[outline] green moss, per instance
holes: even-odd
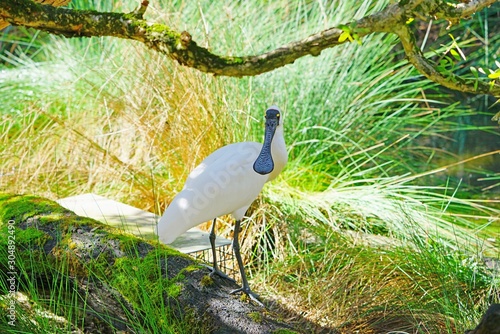
[[[184,319],[179,319],[170,313],[169,305],[165,305],[166,297],[178,298],[183,291],[183,283],[186,279],[186,273],[200,269],[195,263],[183,269],[173,278],[165,277],[165,262],[168,257],[175,256],[192,260],[189,256],[156,241],[147,241],[130,234],[118,232],[114,229],[88,218],[78,217],[61,207],[55,202],[34,196],[24,196],[0,194],[0,268],[5,269],[1,265],[8,262],[7,242],[9,233],[15,231],[16,241],[16,269],[29,278],[21,288],[29,291],[39,289],[38,281],[49,282],[59,278],[64,281],[67,277],[87,277],[101,281],[117,290],[140,312],[148,314],[148,320],[144,323],[145,328],[154,328],[161,332],[172,332],[172,326],[185,327]],[[81,229],[87,237],[99,239],[98,245],[109,245],[109,249],[104,248],[101,252],[94,252],[92,247],[88,248],[88,240],[73,238],[77,229]],[[56,294],[65,308],[60,310],[61,315],[67,312],[66,307],[75,297],[75,293],[71,287]],[[51,252],[48,256],[43,248],[51,238],[57,238],[58,242],[51,246]],[[125,254],[113,254],[116,247]],[[195,317],[189,327],[198,326]],[[67,282],[56,285],[68,287]],[[16,224],[8,224],[8,220],[13,220]]]
[[[247,60],[241,57],[236,57],[236,56],[234,57],[227,57],[225,58],[228,64],[241,64],[245,62]]]
[[[292,330],[284,329],[279,329],[274,331],[271,333],[276,334],[298,334],[300,333]]]
[[[70,212],[63,208],[53,201],[36,196],[26,195],[0,194],[0,222],[5,223],[12,220],[18,223],[27,219],[27,218],[42,214],[51,214],[56,212],[61,213],[65,213]]]
[[[39,246],[43,246],[47,241],[51,239],[51,238],[48,234],[33,227],[29,227],[24,230],[17,229],[15,236],[16,236],[16,243],[21,244],[35,244]]]
[[[78,245],[77,243],[72,240],[71,239],[68,243],[67,241],[67,245],[70,250],[72,250],[77,249]]]
[[[163,297],[164,293],[171,297],[177,297],[180,293],[183,287],[179,283],[183,281],[185,277],[182,271],[175,277],[171,279],[163,277],[160,260],[169,254],[168,250],[158,250],[149,252],[144,258],[134,257],[117,258],[110,272],[111,277],[108,278],[112,285],[120,291],[131,303],[137,307],[141,307],[145,304],[160,306],[163,302]]]
[[[244,293],[242,293],[239,299],[241,300],[239,301],[246,302],[250,299],[249,298],[248,295]]]
[[[249,318],[253,321],[257,323],[262,323],[263,319],[261,313],[257,312],[251,312],[247,314]]]
[[[132,13],[123,13],[122,15],[123,19],[128,20],[137,21],[138,19],[135,13],[131,12]]]
[[[0,245],[7,244],[10,235],[16,239],[11,238],[18,247],[25,244],[35,244],[41,246],[51,238],[49,235],[33,227],[28,227],[27,229],[23,230],[16,228],[13,230],[7,226],[3,226],[0,230]]]
[[[61,207],[55,202],[34,196],[25,196],[0,194],[0,248],[6,251],[7,235],[14,229],[16,238],[16,259],[17,269],[32,277],[45,277],[55,271],[64,275],[80,277],[92,277],[102,281],[116,289],[136,308],[150,314],[153,319],[163,319],[168,308],[165,304],[165,297],[177,298],[182,294],[186,273],[199,270],[199,265],[193,264],[182,270],[173,278],[165,277],[165,261],[169,256],[183,257],[192,260],[189,256],[156,241],[146,241],[133,235],[117,232],[113,229],[88,218],[78,217]],[[81,229],[90,237],[99,238],[99,244],[110,245],[109,249],[94,253],[91,248],[87,251],[88,242],[73,238],[75,229]],[[57,238],[57,242],[52,247],[50,255],[45,254],[43,247],[52,238]],[[0,263],[7,263],[8,252],[0,250]],[[118,247],[125,254],[113,254],[112,250]],[[13,220],[16,224],[7,224],[8,220]],[[25,247],[25,245],[36,245],[40,247]],[[76,255],[84,254],[85,260]],[[153,327],[161,324],[152,324]]]
[[[113,274],[113,268],[110,264],[105,254],[104,253],[96,258],[91,260],[84,264],[86,270],[88,274],[94,276],[102,278],[106,280]]]
[[[182,285],[177,283],[173,283],[175,284],[170,284],[167,289],[167,293],[169,297],[177,298],[180,294],[182,290]]]
[[[202,267],[199,265],[190,265],[186,267],[185,266],[184,271],[189,272],[193,272],[198,270]]]
[[[201,286],[205,287],[210,286],[214,284],[214,281],[211,276],[207,274],[202,277],[201,282],[200,281]]]
[[[69,216],[67,210],[61,207],[57,207],[53,209],[60,211],[58,212],[53,212],[46,214],[45,212],[44,214],[37,217],[39,222],[43,225],[49,224],[58,221],[58,222],[67,220]],[[74,221],[75,217],[73,214],[70,219]]]
[[[54,201],[36,196],[26,195],[19,195],[0,193],[0,223],[5,224],[10,221],[14,221],[16,225],[26,221],[29,218],[36,217],[37,224],[46,225],[56,222],[61,229],[65,229],[71,225],[80,226],[85,225],[95,227],[101,227],[109,231],[110,228],[90,218],[75,216],[73,212],[62,207]]]
[[[168,27],[164,25],[158,24],[151,24],[153,25],[149,25],[146,29],[147,33],[156,33],[165,34],[165,33],[169,36],[170,36],[174,38],[179,37],[179,35],[174,33]]]
[[[153,24],[151,25],[141,25],[142,28],[146,30],[145,34],[151,46],[154,45],[159,50],[166,53],[170,53],[176,50],[181,50],[185,49],[182,39],[181,34],[175,31],[170,29],[168,26],[160,24]]]

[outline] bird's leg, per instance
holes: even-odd
[[[241,222],[240,220],[236,220],[234,231],[234,236],[232,244],[234,253],[239,266],[242,283],[242,287],[238,289],[231,291],[230,294],[233,294],[241,291],[248,295],[250,298],[260,306],[264,306],[260,300],[259,301],[259,296],[250,289],[247,278],[245,272],[243,263],[240,252],[239,237],[240,226]]]
[[[209,237],[210,242],[212,251],[213,266],[209,269],[211,270],[210,276],[212,276],[216,274],[221,277],[234,281],[235,280],[231,278],[220,270],[217,263],[216,251],[215,242],[216,237],[215,233],[216,217],[213,221]]]

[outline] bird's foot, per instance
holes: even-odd
[[[243,292],[244,293],[253,301],[261,307],[264,307],[264,305],[260,300],[260,299],[259,295],[255,293],[248,287],[241,287],[230,292],[230,294],[234,294],[239,292]]]
[[[222,278],[227,279],[233,282],[236,280],[230,277],[226,274],[216,267],[215,268],[211,266],[204,264],[204,266],[208,268],[210,271],[210,272],[209,276],[212,277],[215,275],[217,275]]]

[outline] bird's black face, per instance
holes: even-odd
[[[276,107],[272,107],[267,109],[266,113],[265,136],[263,145],[260,153],[253,166],[254,171],[262,175],[268,174],[272,172],[274,168],[274,162],[272,158],[271,151],[271,145],[274,134],[279,124],[280,118],[280,110]]]
[[[268,109],[267,108],[265,119],[266,117],[266,129],[269,123],[269,126],[274,125],[273,123],[276,122],[276,124],[275,126],[279,125],[280,117],[280,112],[279,110],[272,107]]]

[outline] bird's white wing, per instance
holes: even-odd
[[[204,222],[226,214],[232,213],[236,219],[241,219],[247,208],[259,194],[269,176],[257,174],[253,169],[253,164],[260,151],[262,144],[251,142],[244,142],[225,146],[214,152],[198,165],[189,175],[184,188],[174,199],[164,213],[158,224],[158,234],[163,242],[169,243],[189,229]]]
[[[194,188],[198,189],[203,186],[211,178],[223,177],[226,173],[231,174],[235,174],[242,168],[253,163],[257,157],[262,146],[262,144],[254,142],[244,142],[227,145],[216,150],[201,162],[189,175],[186,181],[184,188]]]

